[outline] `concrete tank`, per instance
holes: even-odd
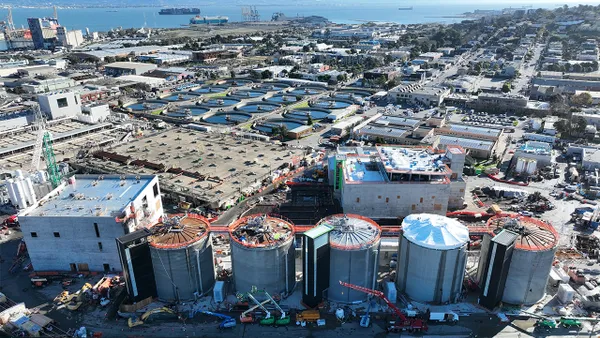
[[[411,214],[404,219],[402,225],[402,234],[399,239],[398,263],[396,284],[399,292],[406,293],[412,300],[435,303],[456,302],[461,291],[466,263],[466,253],[469,237],[468,228],[457,220],[434,214]]]
[[[229,227],[232,261],[232,269],[235,288],[238,292],[249,292],[255,286],[272,294],[286,294],[291,293],[295,286],[295,255],[294,240],[295,232],[292,222],[276,215],[253,214],[242,218],[236,221]]]
[[[509,269],[502,299],[506,303],[520,305],[530,305],[534,304],[544,297],[549,275],[558,243],[558,234],[552,226],[537,219],[514,214],[506,215],[492,217],[487,224],[493,234],[499,233],[502,229],[507,229],[518,234]]]
[[[201,295],[208,292],[213,286],[215,279],[215,272],[211,238],[209,230],[209,221],[200,216],[193,214],[184,215],[180,214],[167,218],[152,228],[153,234],[149,239],[152,262],[159,299],[167,301],[182,300],[194,300],[196,294]]]
[[[354,303],[366,301],[368,294],[349,289],[338,283],[342,281],[372,289],[377,289],[376,281],[378,264],[381,230],[378,224],[368,218],[352,214],[339,214],[330,216],[321,220],[317,225],[327,225],[333,228],[329,233],[330,255],[330,279],[328,293],[328,298],[333,301],[343,303]]]

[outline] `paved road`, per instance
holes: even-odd
[[[523,94],[528,91],[531,80],[534,75],[535,77],[536,66],[541,55],[541,53],[544,48],[544,44],[537,44],[532,48],[533,56],[530,62],[527,63],[523,62],[519,70],[520,74],[520,77],[514,80],[512,84],[511,93],[514,94]]]

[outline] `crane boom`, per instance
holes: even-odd
[[[341,281],[338,281],[341,285],[351,289],[371,295],[375,296],[383,300],[389,308],[391,308],[395,315],[401,322],[387,329],[390,331],[403,330],[405,329],[412,330],[421,330],[426,331],[428,328],[425,322],[420,319],[406,317],[402,311],[386,297],[384,293],[380,291],[371,289],[361,286],[356,285]]]
[[[270,318],[271,314],[270,313],[263,305],[268,303],[271,301],[268,299],[261,303],[250,293],[248,293],[248,297],[259,307],[265,312],[266,316],[266,318]],[[247,310],[250,311],[250,310],[251,309]]]
[[[286,317],[286,313],[279,305],[270,295],[267,291],[264,291],[265,296],[267,297],[280,313],[281,314],[281,318],[285,318]]]

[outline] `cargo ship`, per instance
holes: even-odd
[[[406,7],[399,7],[399,10],[413,10],[413,6],[408,6]]]
[[[223,24],[228,22],[228,17],[224,16],[208,16],[200,17],[202,16],[197,16],[191,19],[190,20],[190,25],[194,25],[213,24]]]
[[[166,9],[162,9],[159,11],[159,15],[189,15],[200,14],[201,12],[199,8],[164,8]]]

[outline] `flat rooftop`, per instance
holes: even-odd
[[[456,137],[452,136],[444,135],[439,135],[439,144],[444,145],[457,145],[467,149],[472,149],[490,151],[494,146],[494,142],[490,141],[479,140],[473,139]]]
[[[384,166],[387,171],[432,173],[445,174],[447,171],[447,167],[442,161],[443,155],[437,154],[433,154],[428,148],[419,148],[397,147],[385,146],[383,147],[378,147],[381,156],[381,160]]]
[[[105,217],[114,217],[119,216],[129,203],[135,199],[150,183],[154,177],[149,175],[139,176],[101,175],[74,175],[74,184],[63,183],[59,189],[58,196],[47,198],[43,204],[24,211],[25,216],[63,217],[67,216],[80,217],[84,216]]]
[[[549,143],[543,142],[531,141],[526,142],[526,143],[519,147],[519,151],[526,153],[536,154],[541,155],[550,155],[551,153],[552,147]]]
[[[189,196],[206,203],[219,203],[238,198],[241,193],[255,185],[259,187],[262,180],[273,175],[284,165],[299,162],[304,156],[304,149],[285,147],[264,142],[238,138],[227,135],[207,133],[188,129],[176,128],[154,134],[105,150],[110,156],[101,156],[87,159],[83,165],[100,172],[144,175],[155,174],[159,176],[162,190],[172,191]]]
[[[345,166],[346,180],[349,182],[382,182],[386,181],[386,176],[382,173],[378,162],[372,162],[369,157],[352,157],[347,159],[345,163],[346,167]]]
[[[454,132],[463,133],[468,133],[478,135],[488,136],[499,137],[501,131],[500,129],[488,128],[478,127],[467,125],[454,124],[450,124],[444,127]]]
[[[414,119],[401,117],[391,116],[382,116],[371,123],[382,126],[386,126],[390,125],[395,126],[399,126],[416,127],[421,121],[418,119]]]

